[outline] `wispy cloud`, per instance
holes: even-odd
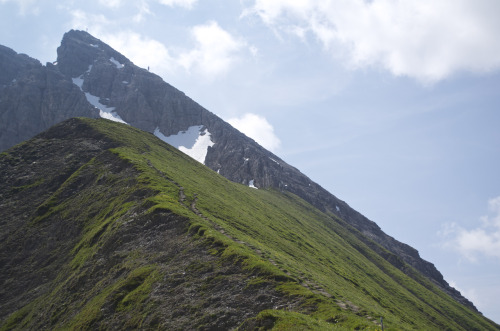
[[[91,33],[97,36],[101,34],[108,29],[108,28],[112,23],[102,14],[90,14],[82,10],[77,9],[75,10],[71,10],[70,13],[71,19],[69,23],[69,27],[73,29],[87,30]]]
[[[480,218],[480,225],[473,229],[468,230],[454,223],[446,224],[441,234],[446,238],[445,246],[450,247],[456,250],[467,259],[471,261],[476,261],[479,256],[484,256],[498,258],[500,259],[500,196],[488,201],[488,205],[490,214]]]
[[[125,31],[120,33],[104,34],[102,35],[102,39],[115,49],[126,55],[128,57],[137,65],[144,68],[150,67],[156,72],[162,73],[169,72],[175,69],[175,60],[170,55],[169,51],[161,42],[131,31]]]
[[[201,77],[210,80],[226,73],[243,57],[249,55],[253,57],[257,56],[258,50],[255,46],[249,45],[241,38],[234,36],[223,28],[215,21],[210,21],[204,24],[192,26],[187,30],[194,43],[191,48],[174,46],[168,48],[159,41],[129,30],[117,30],[119,23],[108,19],[103,14],[93,14],[80,10],[72,10],[69,28],[87,30],[97,37],[108,43],[114,48],[130,58],[133,62],[142,67],[150,67],[159,74],[171,73],[179,69],[195,73]],[[132,19],[136,22],[142,21],[145,15],[152,15],[148,3],[144,1],[138,4],[139,11]]]
[[[452,279],[449,283],[449,285],[457,290],[465,297],[478,306],[482,306],[483,302],[481,301],[476,289],[474,288],[467,289],[463,289],[457,285],[458,284],[454,281]]]
[[[137,6],[138,12],[134,15],[133,20],[134,22],[139,23],[143,21],[146,16],[147,15],[151,15],[152,13],[150,10],[148,2],[146,0],[142,0],[141,2],[137,4]]]
[[[121,6],[122,2],[122,0],[99,0],[99,3],[104,6],[111,8],[118,8]]]
[[[274,30],[297,35],[302,40],[307,33],[321,42],[335,57],[343,59],[348,66],[352,68],[371,66],[381,66],[395,75],[413,77],[424,83],[431,83],[444,79],[459,71],[485,72],[500,69],[500,40],[498,36],[500,29],[500,21],[495,13],[500,11],[500,2],[493,0],[468,1],[464,0],[445,0],[436,2],[432,0],[411,1],[381,0],[374,1],[356,0],[347,1],[343,0],[304,0],[300,1],[288,0],[256,0],[253,6],[245,10],[244,15],[257,15],[263,22]]]
[[[38,5],[38,1],[34,0],[0,0],[0,3],[4,3],[11,2],[16,3],[19,7],[19,14],[23,16],[27,14],[31,14],[38,15],[40,11],[40,9]]]
[[[115,22],[108,20],[103,14],[90,14],[81,10],[72,10],[71,17],[70,27],[74,29],[88,30],[88,32],[101,39],[115,49],[129,58],[137,65],[144,68],[151,67],[157,72],[165,73],[174,70],[176,65],[167,48],[159,41],[129,30],[124,30],[119,32],[115,32]]]
[[[197,0],[158,0],[159,3],[165,5],[173,7],[176,6],[182,7],[188,9],[192,9],[195,4],[196,4]]]
[[[281,143],[280,139],[275,135],[273,126],[268,122],[266,118],[252,113],[245,113],[242,117],[229,119],[228,122],[234,127],[249,137],[254,139],[254,140],[265,148],[271,151],[274,151],[280,147]]]
[[[195,42],[195,47],[188,51],[181,53],[178,58],[178,63],[184,68],[189,71],[193,69],[206,76],[214,76],[222,74],[228,71],[231,66],[237,61],[241,51],[247,49],[250,53],[255,54],[258,50],[254,47],[248,47],[244,41],[235,37],[221,27],[216,21],[211,21],[205,24],[194,26],[191,30],[191,34]]]

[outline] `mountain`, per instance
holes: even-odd
[[[0,330],[23,329],[192,329],[215,330],[238,328],[242,330],[267,329],[379,329],[381,316],[386,329],[409,330],[500,330],[499,326],[472,309],[458,302],[408,265],[404,274],[372,249],[375,243],[367,245],[361,233],[351,228],[344,220],[319,210],[293,193],[272,188],[258,190],[230,181],[150,134],[127,125],[103,119],[74,118],[65,121],[34,137],[0,154],[0,268]]]
[[[353,209],[346,203],[328,192],[299,171],[262,147],[149,71],[136,66],[124,56],[84,31],[72,31],[65,34],[58,50],[58,62],[42,65],[37,61],[5,47],[0,47],[0,149],[6,149],[39,133],[62,120],[77,116],[94,118],[101,117],[124,123],[151,133],[179,148],[210,168],[231,181],[267,190],[272,189],[282,193],[296,195],[329,217],[330,222],[342,221],[342,226],[354,235],[377,255],[419,283],[430,281],[456,301],[476,311],[474,305],[447,283],[433,264],[420,258],[415,249],[387,235],[374,223]]]
[[[99,113],[86,99],[77,86],[70,81],[55,67],[49,64],[42,66],[40,62],[25,55],[16,53],[9,48],[0,45],[0,151],[27,139],[61,121],[75,116],[98,117]]]

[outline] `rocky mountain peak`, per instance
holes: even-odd
[[[61,44],[57,50],[57,61],[58,67],[61,72],[69,77],[78,77],[88,70],[88,67],[98,60],[107,60],[112,59],[121,65],[130,64],[132,63],[124,56],[103,42],[84,31],[72,30],[64,34]]]

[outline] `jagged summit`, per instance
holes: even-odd
[[[0,150],[3,150],[32,137],[36,134],[65,119],[77,116],[98,117],[98,110],[88,103],[85,97],[76,85],[69,80],[59,71],[57,67],[51,64],[44,66],[37,60],[33,59],[26,55],[18,53],[1,45],[0,50]]]
[[[422,259],[415,249],[387,235],[374,223],[353,209],[346,203],[328,192],[299,171],[253,141],[147,69],[139,68],[124,56],[98,39],[85,32],[72,30],[65,34],[58,50],[57,64],[44,66],[29,58],[1,49],[0,77],[7,77],[0,87],[0,149],[5,149],[32,136],[65,119],[76,116],[93,117],[102,117],[121,122],[151,133],[163,140],[172,143],[179,140],[192,142],[183,150],[189,155],[196,154],[199,161],[231,181],[260,188],[269,188],[295,194],[331,217],[331,222],[338,222],[349,229],[380,256],[418,282],[418,277],[412,272],[413,268],[442,289],[457,301],[475,310],[475,306],[449,285],[434,265]]]
[[[61,44],[57,50],[57,64],[61,72],[71,77],[76,77],[82,74],[99,59],[107,60],[112,59],[123,66],[133,64],[127,58],[106,44],[86,32],[77,30],[71,30],[64,35]]]
[[[37,60],[30,57],[24,54],[18,54],[13,50],[5,46],[0,45],[0,71],[3,75],[0,75],[0,86],[5,86],[11,84],[13,80],[15,80],[19,73],[25,72],[31,69],[41,67],[41,63]]]

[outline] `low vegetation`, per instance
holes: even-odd
[[[21,307],[2,322],[1,330],[54,326],[73,329],[87,329],[95,326],[141,328],[163,328],[162,315],[157,312],[159,303],[154,299],[166,281],[174,276],[164,265],[175,258],[140,247],[150,247],[147,221],[154,223],[156,215],[172,215],[186,223],[179,228],[196,247],[200,247],[212,257],[210,261],[191,261],[184,272],[199,277],[191,280],[200,297],[206,297],[227,281],[227,275],[216,273],[218,267],[236,268],[247,277],[239,291],[256,291],[267,286],[281,298],[266,308],[241,321],[240,329],[309,330],[350,330],[355,329],[378,330],[383,316],[385,330],[475,330],[498,329],[497,325],[455,301],[429,281],[408,267],[411,278],[383,259],[358,238],[360,234],[342,220],[321,212],[293,194],[274,190],[254,189],[231,182],[151,135],[128,126],[104,120],[77,119],[117,144],[106,152],[89,160],[68,178],[40,205],[30,224],[32,228],[42,227],[45,222],[76,222],[80,230],[79,235],[72,243],[68,255],[49,291]],[[224,314],[216,310],[199,317],[201,330],[217,324]],[[140,222],[143,239],[128,238],[130,222]],[[35,179],[32,183],[11,188],[13,192],[22,192],[42,186],[43,179]],[[112,243],[122,251],[112,253],[122,255],[118,264],[106,261],[106,253],[114,249]],[[98,279],[91,272],[104,272],[108,266],[112,267],[94,284],[88,286],[88,279]],[[43,323],[33,324],[37,314],[49,313]],[[195,306],[183,307],[185,314],[196,314]],[[143,245],[133,249],[127,244],[127,240]],[[78,285],[86,283],[86,293],[79,292]],[[110,322],[103,322],[111,312],[116,318]],[[58,305],[57,313],[47,307]],[[127,322],[121,325],[116,316]]]

